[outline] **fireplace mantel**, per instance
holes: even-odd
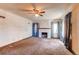
[[[45,32],[47,33],[47,38],[51,38],[51,29],[49,28],[43,28],[39,29],[39,37],[43,38],[42,37],[42,33]]]
[[[38,28],[41,29],[52,29],[50,28]]]

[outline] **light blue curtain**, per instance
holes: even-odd
[[[58,35],[61,41],[63,41],[62,31],[63,33],[62,28],[62,20],[58,22]]]

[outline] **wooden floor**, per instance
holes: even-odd
[[[8,45],[0,48],[0,54],[3,55],[72,55],[72,53],[67,50],[63,44],[59,39],[46,39],[40,38],[30,37],[32,38],[24,39],[22,40]]]

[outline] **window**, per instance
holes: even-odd
[[[54,23],[53,26],[53,33],[56,34],[58,33],[58,23]]]
[[[58,38],[58,22],[53,22],[52,25],[52,37],[54,38]]]

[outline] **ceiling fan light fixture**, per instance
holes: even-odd
[[[40,15],[36,14],[34,15],[37,17]]]

